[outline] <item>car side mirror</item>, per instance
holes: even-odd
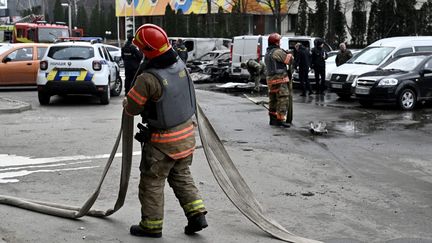
[[[420,73],[421,75],[430,74],[432,73],[432,69],[428,68],[426,68],[420,71],[422,72]]]
[[[7,58],[4,58],[2,62],[5,63],[10,62],[12,59],[9,57],[5,57]]]

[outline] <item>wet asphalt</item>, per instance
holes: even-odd
[[[294,125],[288,129],[268,126],[267,109],[244,98],[245,93],[258,99],[267,100],[265,92],[257,94],[247,90],[219,90],[212,84],[196,84],[198,100],[239,170],[268,215],[294,234],[331,243],[369,242],[432,243],[432,166],[431,133],[432,105],[426,104],[413,111],[403,112],[393,105],[380,104],[368,109],[361,107],[355,99],[339,100],[335,94],[300,96],[298,90],[294,90]],[[0,114],[0,154],[23,156],[27,158],[54,158],[64,156],[109,154],[119,127],[122,97],[113,97],[109,106],[101,106],[93,97],[55,97],[51,106],[39,106],[35,90],[14,90],[0,91],[0,97],[19,100],[31,104],[31,109],[20,113]],[[0,220],[0,242],[140,242],[144,241],[128,235],[128,227],[139,219],[139,204],[137,200],[138,156],[134,156],[135,165],[125,206],[116,214],[105,220],[87,217],[71,221],[0,205],[0,218],[9,220]],[[171,190],[167,185],[163,239],[144,239],[148,242],[279,242],[261,231],[236,210],[217,185],[205,161],[201,145],[197,136],[198,145],[192,168],[192,172],[208,209],[209,228],[194,237],[187,237],[182,232],[185,220]],[[59,171],[55,168],[70,169],[77,165],[65,160],[66,165],[52,164],[46,170],[38,169],[31,174],[17,177],[18,182],[1,184],[0,193],[39,200],[79,205],[87,198],[99,176],[104,163],[104,159],[90,159],[79,163],[96,168]],[[98,207],[110,207],[117,188],[118,164],[114,164],[113,172],[106,184],[108,190],[102,195]],[[329,133],[320,136],[311,134],[308,127],[310,122],[325,121]],[[3,166],[0,160],[0,170],[18,172],[22,170],[12,166]],[[134,151],[139,151],[139,145],[135,144]],[[25,167],[31,173],[35,168]]]

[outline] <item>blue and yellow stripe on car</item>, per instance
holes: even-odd
[[[92,81],[94,74],[89,72],[85,70],[81,70],[79,76],[60,76],[60,71],[58,70],[53,70],[46,74],[47,81]]]

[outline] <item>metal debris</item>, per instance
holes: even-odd
[[[320,121],[316,124],[313,123],[315,122],[310,122],[310,127],[309,131],[314,135],[320,135],[327,134],[328,132],[328,130],[326,128],[326,123],[321,121]]]

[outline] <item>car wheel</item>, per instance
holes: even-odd
[[[101,94],[100,99],[101,104],[105,105],[109,104],[110,100],[110,93],[111,93],[109,85],[106,85],[104,93]]]
[[[114,85],[114,87],[111,91],[111,95],[114,96],[119,96],[121,94],[122,88],[122,80],[120,76],[118,75]]]
[[[350,94],[342,93],[337,93],[337,95],[338,95],[340,99],[348,99],[352,96]]]
[[[38,98],[40,105],[48,105],[50,101],[50,95],[42,91],[38,91]]]
[[[367,100],[359,100],[360,105],[364,107],[372,107],[373,105],[373,101]]]
[[[399,107],[403,110],[413,110],[415,107],[417,100],[416,94],[413,90],[409,88],[404,88],[400,93],[398,97],[397,103]]]

